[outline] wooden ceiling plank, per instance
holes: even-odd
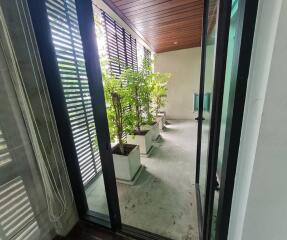
[[[145,37],[136,29],[131,21],[116,7],[112,1],[113,0],[103,0],[120,18],[121,18],[137,35],[144,41],[146,45],[147,45],[151,47],[153,51],[153,49],[151,45]]]
[[[165,52],[178,50],[185,49],[189,48],[200,47],[200,44],[185,44],[187,45],[175,46],[169,46],[162,48],[158,48],[156,52],[158,53],[162,53]]]
[[[144,1],[144,2],[140,4],[137,2],[136,1],[132,3],[124,5],[119,6],[119,9],[124,13],[133,11],[138,10],[142,10],[146,8],[152,7],[156,7],[156,5],[162,4],[171,0],[154,0],[152,1]]]
[[[152,25],[148,26],[148,25],[142,27],[136,26],[139,31],[144,31],[142,32],[151,31],[159,32],[162,30],[167,30],[176,31],[179,29],[184,28],[188,28],[192,29],[197,28],[201,28],[201,22],[200,20],[196,22],[190,23],[192,22],[181,20],[177,21],[179,22],[170,22],[163,25],[159,24],[160,25]]]
[[[149,38],[151,39],[151,42],[163,42],[169,40],[167,41],[173,40],[173,43],[174,41],[179,42],[183,41],[183,39],[188,41],[192,41],[194,39],[198,39],[196,40],[200,39],[200,34],[197,35],[193,34],[182,34],[181,36],[177,36],[169,35],[165,36],[165,38],[153,37]]]
[[[119,7],[124,5],[133,4],[131,3],[142,4],[147,2],[151,2],[155,0],[116,0],[114,1],[113,1],[116,6]]]
[[[176,44],[174,40],[175,40],[174,38],[170,37],[167,36],[166,38],[158,40],[155,41],[158,43],[162,43],[167,42],[167,43],[169,42],[176,45],[177,44],[183,43],[184,42],[188,43],[189,42],[194,43],[198,41],[199,39],[200,41],[200,36],[191,37],[183,38],[180,40],[176,41]]]
[[[189,37],[193,38],[198,36],[202,36],[201,35],[198,31],[191,31],[189,32],[181,32],[177,34],[169,33],[165,33],[164,36],[161,34],[152,34],[146,35],[150,40],[150,41],[154,40],[158,40],[159,41],[160,39],[164,39],[166,37],[173,37],[175,36],[179,39],[177,40],[181,40],[184,37]]]
[[[187,41],[179,42],[175,44],[174,43],[173,41],[168,41],[170,42],[163,42],[157,43],[157,44],[158,47],[162,46],[163,47],[168,46],[172,46],[176,47],[181,45],[192,44],[196,44],[194,45],[198,44],[198,41],[194,41],[190,42],[192,41]]]
[[[166,2],[162,4],[156,5],[158,7],[151,8],[153,7],[146,8],[143,10],[144,9],[129,12],[123,11],[124,14],[128,17],[139,14],[142,12],[147,13],[145,14],[152,13],[157,13],[158,11],[162,11],[174,8],[175,7],[186,5],[189,5],[191,2],[191,0],[173,0],[170,2]],[[200,4],[200,2],[203,0],[195,0],[193,4],[195,5]]]
[[[123,16],[124,20],[128,25],[132,25],[150,44],[155,52],[163,52],[177,50],[187,48],[200,46],[201,42],[202,20],[204,0],[103,0],[104,2],[108,2],[111,4],[107,4],[117,13],[120,13],[121,17]],[[215,9],[212,6],[219,0],[211,0],[211,9]],[[214,11],[209,14],[211,19],[214,19]]]
[[[152,17],[160,17],[163,15],[177,12],[178,11],[183,10],[198,11],[203,11],[200,9],[203,9],[203,5],[199,4],[197,5],[186,4],[180,6],[168,9],[162,10],[160,10],[156,12],[152,12],[148,13],[149,12],[137,13],[139,14],[129,16],[129,19],[133,19],[134,20],[138,18],[140,19],[143,17],[149,18]]]
[[[164,18],[173,17],[183,14],[188,13],[196,15],[200,15],[198,16],[202,17],[202,14],[199,12],[203,9],[202,8],[201,6],[198,6],[198,10],[200,11],[193,11],[191,10],[195,10],[194,7],[180,8],[178,10],[170,11],[163,12],[162,14],[155,14],[148,16],[143,16],[139,15],[139,16],[129,18],[133,21],[134,24],[147,22],[150,21],[156,21]]]
[[[191,13],[187,13],[179,15],[178,15],[175,17],[168,17],[160,19],[156,21],[150,21],[143,23],[136,23],[134,24],[138,29],[151,26],[167,25],[171,23],[180,21],[180,22],[184,21],[185,22],[189,22],[191,26],[192,24],[193,26],[194,22],[202,22],[202,19],[200,14],[194,15],[189,14]]]

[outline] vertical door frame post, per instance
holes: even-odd
[[[97,136],[99,140],[98,143],[101,159],[105,188],[109,211],[111,226],[113,230],[119,230],[121,227],[121,219],[119,207],[119,202],[112,154],[108,124],[102,77],[96,38],[94,18],[91,0],[75,0],[76,4],[79,26],[83,47],[87,74],[88,78],[94,116],[96,128]]]

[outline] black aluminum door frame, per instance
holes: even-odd
[[[66,109],[63,91],[61,84],[60,74],[58,69],[56,55],[54,49],[48,18],[45,2],[45,0],[28,0],[28,5],[30,14],[37,43],[42,65],[44,72],[54,113],[60,139],[70,179],[74,197],[78,212],[80,217],[86,213],[88,206],[85,196],[84,188],[77,161],[76,149],[73,147],[74,145],[71,127],[69,123],[69,117]]]
[[[206,191],[204,207],[203,226],[203,240],[209,240],[210,238],[212,220],[213,208],[214,193],[216,186],[216,178],[217,160],[219,145],[219,139],[221,122],[221,118],[223,99],[226,65],[228,45],[229,32],[231,12],[232,0],[220,0],[217,7],[218,11],[217,20],[217,31],[215,56],[214,75],[213,97],[212,106],[210,125],[209,141],[208,145],[207,166]]]
[[[222,172],[219,199],[217,220],[216,229],[216,240],[227,239],[232,201],[234,185],[237,163],[240,141],[243,117],[248,79],[249,73],[254,34],[257,15],[258,4],[258,0],[249,1],[247,0],[238,0],[238,32],[235,45],[236,47],[232,65],[231,82],[231,90],[229,93],[228,113],[229,118],[227,120],[225,136],[225,147],[223,156],[222,167]]]
[[[216,240],[227,240],[232,200],[238,153],[240,141],[245,99],[247,86],[253,41],[257,12],[258,0],[251,1],[243,0],[238,0],[238,29],[236,37],[235,53],[233,58],[231,88],[228,106],[228,119],[225,137],[225,143],[222,168],[221,185],[219,195],[219,203],[216,227]],[[209,240],[211,236],[212,216],[213,210],[214,194],[216,186],[216,176],[221,117],[227,54],[229,27],[231,11],[231,0],[219,0],[218,24],[215,63],[213,106],[212,107],[211,126],[208,150],[208,164],[207,177],[206,200],[204,204],[204,216],[202,216],[201,200],[199,186],[200,162],[202,121],[205,65],[208,18],[208,10],[209,0],[205,0],[204,9],[202,40],[201,72],[200,81],[199,113],[198,130],[198,135],[196,177],[196,181],[198,208],[198,213],[200,238],[204,240]]]
[[[28,3],[44,71],[46,77],[62,145],[73,189],[74,196],[79,214],[82,219],[96,220],[89,213],[76,155],[75,149],[71,148],[73,141],[68,116],[63,110],[65,106],[56,59],[51,37],[45,4],[45,0],[29,0]],[[108,172],[109,176],[104,177],[110,216],[111,229],[117,230],[121,228],[121,222],[116,184],[111,152],[108,127],[103,90],[97,47],[95,43],[95,32],[94,27],[92,5],[90,0],[76,0],[77,11],[80,31],[83,40],[83,46],[90,91],[96,93],[91,95],[94,116],[98,135],[101,139],[99,146],[102,162],[103,172]],[[235,140],[229,143],[229,151],[224,156],[224,170],[227,174],[223,175],[225,185],[224,194],[220,192],[220,203],[218,228],[222,234],[220,240],[227,238],[228,225],[223,224],[230,212],[233,187],[233,181],[230,185],[228,180],[234,180],[236,165],[229,159],[237,160],[242,119],[251,52],[258,0],[252,1],[239,0],[244,9],[242,20],[242,31],[241,42],[237,47],[239,51],[239,57],[237,79],[244,81],[243,86],[236,85],[235,104],[233,108],[231,135]],[[218,147],[219,135],[219,131],[221,115],[226,58],[229,24],[230,13],[231,1],[220,0],[218,20],[223,24],[218,27],[217,41],[216,52],[216,66],[214,91],[212,113],[212,126],[209,145],[214,147],[209,148],[208,161],[209,165],[208,172],[208,183],[213,183],[207,188],[205,210],[206,215],[203,220],[203,229],[204,239],[208,239],[210,232],[210,223],[213,200]],[[207,26],[206,22],[208,13],[208,0],[205,0],[204,19],[203,23],[204,27],[202,45],[203,55],[201,59],[205,59],[206,30]],[[202,123],[203,94],[200,97],[199,116],[199,129]],[[204,89],[204,65],[201,69],[200,87],[201,93]],[[200,160],[197,152],[197,167],[196,182],[198,185],[199,167]],[[240,121],[236,123],[233,119],[240,117]],[[230,206],[222,208],[223,203]]]
[[[87,73],[91,95],[93,109],[97,133],[99,150],[101,155],[101,162],[108,205],[111,225],[113,230],[117,230],[121,229],[121,220],[115,173],[112,154],[108,124],[102,77],[97,44],[96,43],[96,36],[92,3],[90,0],[75,0],[78,18],[79,26],[83,47]]]
[[[201,48],[201,66],[200,73],[199,96],[199,102],[198,117],[197,142],[196,165],[195,185],[196,191],[197,208],[198,222],[198,226],[199,238],[202,239],[203,229],[203,222],[202,203],[201,199],[199,183],[200,175],[200,166],[201,148],[202,130],[203,112],[204,90],[205,73],[206,51],[207,34],[208,22],[208,16],[209,0],[204,0],[204,7],[202,23],[202,27]]]
[[[77,158],[76,150],[74,145],[71,127],[69,123],[69,117],[66,108],[64,96],[53,43],[48,18],[45,0],[28,0],[28,5],[37,42],[41,60],[52,104],[58,130],[66,162],[77,209],[80,218],[111,228],[115,231],[121,229],[121,220],[115,175],[109,135],[108,122],[107,118],[101,72],[96,41],[96,37],[94,25],[94,19],[91,0],[75,0],[80,33],[82,40],[87,75],[91,97],[92,106],[97,135],[100,140],[98,143],[101,161],[105,188],[109,211],[109,221],[94,213],[89,211],[83,183]]]
[[[151,239],[160,240],[171,240],[169,239],[131,226],[123,225],[121,222],[120,210],[111,148],[103,86],[97,46],[96,41],[96,36],[94,24],[94,18],[91,0],[75,0],[80,33],[82,40],[86,69],[91,95],[92,105],[97,134],[99,140],[98,142],[101,160],[109,212],[109,221],[96,214],[88,209],[88,205],[77,159],[76,151],[74,147],[72,132],[69,123],[69,117],[66,111],[65,101],[55,53],[49,25],[47,12],[45,4],[45,0],[28,0],[29,9],[41,59],[47,83],[60,138],[76,204],[80,219],[110,228],[114,231],[138,239],[147,240]]]
[[[208,148],[206,184],[206,193],[205,202],[202,203],[201,198],[199,184],[201,148],[202,130],[203,110],[205,71],[206,50],[208,30],[208,22],[209,0],[205,0],[204,5],[202,41],[201,71],[200,80],[199,103],[198,135],[197,149],[196,181],[198,208],[199,229],[200,239],[209,240],[209,234],[211,227],[210,217],[212,213],[213,202],[211,205],[213,191],[212,193],[211,189],[215,189],[216,177],[216,171],[215,158],[217,158],[220,127],[222,106],[224,85],[228,42],[231,7],[231,0],[219,0],[217,6],[217,18],[216,22],[217,26],[216,41],[214,76],[213,94],[211,118]],[[204,208],[204,216],[202,212],[202,204]]]

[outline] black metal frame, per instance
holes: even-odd
[[[232,91],[230,91],[228,107],[228,118],[226,126],[225,143],[224,143],[226,147],[224,152],[223,159],[221,182],[219,200],[216,231],[216,240],[227,239],[228,233],[230,215],[233,193],[236,170],[241,133],[242,124],[247,86],[249,71],[253,41],[256,19],[257,14],[258,0],[251,1],[245,0],[240,0],[238,7],[238,17],[239,15],[238,30],[239,34],[236,39],[236,48],[235,55],[233,59],[231,86]]]
[[[98,141],[102,164],[103,174],[109,209],[109,219],[89,211],[77,159],[76,151],[73,147],[73,138],[68,113],[63,111],[66,107],[54,49],[44,0],[29,0],[28,4],[44,71],[48,86],[61,142],[73,190],[74,197],[80,218],[109,227],[116,231],[142,239],[167,239],[160,236],[153,234],[128,226],[122,226],[120,214],[116,183],[111,150],[108,125],[104,97],[102,80],[97,47],[95,43],[95,34],[92,5],[91,0],[76,0],[79,28],[82,39],[87,73],[91,93],[93,111],[96,125],[97,137],[102,140]],[[240,35],[237,40],[237,67],[232,74],[232,84],[236,84],[233,99],[235,105],[229,104],[227,113],[233,117],[229,120],[230,127],[226,134],[225,150],[224,155],[220,194],[216,236],[218,240],[227,239],[228,227],[238,152],[245,98],[251,53],[258,0],[252,1],[240,0]],[[225,74],[231,5],[231,0],[226,1],[220,0],[218,25],[214,82],[214,90],[209,145],[207,179],[205,210],[203,218],[198,184],[199,180],[202,124],[205,62],[208,18],[208,4],[209,0],[205,0],[202,39],[202,61],[200,83],[199,114],[196,178],[196,189],[199,213],[200,236],[205,240],[210,238],[211,223],[214,197],[218,148]]]
[[[202,206],[200,192],[199,184],[197,184],[195,185],[196,195],[197,207],[197,211],[198,227],[199,239],[202,240],[203,236],[203,221]]]
[[[196,165],[196,174],[195,179],[196,195],[197,203],[198,223],[198,227],[199,235],[200,239],[202,239],[203,229],[203,216],[200,191],[199,185],[200,171],[201,142],[202,134],[203,109],[204,91],[205,70],[206,52],[207,33],[208,23],[208,14],[209,0],[204,0],[204,9],[202,23],[202,28],[201,51],[201,65],[200,74],[199,97],[199,104],[198,115],[197,119],[198,121],[197,138],[197,142]]]
[[[133,237],[133,238],[141,240],[170,240],[172,239],[168,238],[152,233],[130,226],[122,224],[122,230],[121,228],[120,233],[121,233],[127,236]]]
[[[206,51],[207,32],[208,22],[208,12],[209,0],[204,0],[204,10],[202,24],[202,29],[201,50],[201,64],[200,75],[199,96],[199,101],[198,118],[197,116],[198,123],[197,144],[196,166],[196,172],[195,183],[199,185],[200,169],[200,163],[201,147],[201,143],[203,114],[203,110],[204,90],[205,71]]]
[[[208,164],[207,168],[206,189],[205,206],[203,224],[203,240],[209,240],[210,238],[212,221],[213,217],[213,212],[214,192],[216,188],[216,175],[220,133],[221,119],[223,98],[225,77],[228,45],[229,29],[230,25],[231,9],[231,0],[219,0],[218,10],[217,31],[216,44],[215,59],[214,76],[213,97],[212,106],[209,141],[208,150],[208,156],[207,160]]]
[[[95,37],[92,6],[90,0],[76,0],[76,3],[80,33],[83,40],[83,47],[90,92],[92,92],[91,97],[92,105],[96,128],[98,138],[102,139],[98,143],[101,159],[104,180],[109,211],[110,220],[99,214],[94,214],[89,211],[84,187],[81,176],[76,151],[73,140],[72,131],[69,121],[69,117],[66,108],[63,89],[61,83],[60,74],[58,69],[56,55],[54,49],[45,2],[45,0],[29,0],[28,4],[42,64],[53,108],[57,126],[66,162],[75,201],[80,218],[91,220],[95,223],[109,227],[117,231],[121,226],[121,221],[113,162],[109,134],[107,117],[105,103],[102,80],[97,47],[95,43]]]
[[[69,118],[66,108],[63,90],[61,83],[60,74],[58,69],[57,62],[52,39],[52,35],[50,30],[47,12],[45,4],[45,0],[28,0],[28,5],[31,17],[35,35],[42,64],[49,92],[52,105],[63,151],[67,166],[75,201],[80,218],[87,212],[88,206],[83,184],[77,159],[76,149],[73,147],[74,145],[71,126],[69,122]]]
[[[93,16],[92,3],[90,0],[75,0],[77,11],[79,26],[83,47],[90,92],[92,92],[91,97],[97,135],[100,140],[98,144],[101,157],[102,168],[107,199],[109,210],[109,216],[93,212],[88,209],[87,199],[86,199],[84,186],[82,182],[76,151],[74,147],[72,132],[67,111],[59,72],[47,15],[45,0],[29,0],[28,3],[41,60],[48,87],[57,125],[71,183],[76,205],[80,219],[105,227],[110,228],[114,231],[128,236],[132,236],[142,240],[155,239],[169,240],[169,239],[130,226],[122,225],[121,220],[114,168],[109,135],[108,123],[106,111],[102,79],[97,46],[95,43],[96,39]]]
[[[79,26],[83,47],[87,74],[89,81],[89,86],[90,90],[95,122],[98,140],[99,139],[98,143],[101,159],[103,175],[108,205],[111,226],[113,230],[117,230],[121,228],[121,219],[119,207],[119,204],[114,167],[110,141],[108,123],[102,78],[98,52],[96,41],[96,36],[94,24],[94,18],[91,0],[75,0],[76,4]]]
[[[228,234],[229,222],[237,161],[244,107],[246,91],[254,33],[257,12],[258,0],[253,1],[239,0],[238,12],[239,18],[238,33],[235,46],[236,46],[232,69],[232,75],[230,96],[228,106],[228,119],[225,137],[225,143],[222,170],[216,231],[216,240],[222,240],[227,239]],[[209,240],[211,235],[214,195],[216,188],[216,176],[220,130],[224,84],[227,53],[227,48],[231,9],[231,1],[220,0],[219,4],[218,23],[216,53],[213,96],[213,101],[211,121],[211,127],[208,151],[208,165],[206,185],[206,196],[204,208],[203,229],[202,239]],[[205,0],[202,40],[202,59],[200,83],[200,95],[199,110],[198,135],[196,179],[198,204],[199,224],[202,217],[201,200],[199,186],[200,163],[201,143],[202,119],[204,84],[205,60],[206,48],[208,4]]]

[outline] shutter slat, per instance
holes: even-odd
[[[86,184],[94,178],[98,172],[99,167],[94,163],[99,161],[99,153],[94,151],[95,147],[93,141],[95,134],[95,127],[90,94],[89,90],[88,79],[86,73],[84,56],[81,38],[79,31],[75,2],[71,0],[47,0],[46,2],[52,37],[58,64],[62,86],[71,127],[76,151],[82,176],[83,183]]]
[[[105,28],[106,43],[109,59],[109,63],[112,74],[118,77],[121,73],[124,67],[127,66],[131,67],[135,72],[138,68],[137,59],[137,53],[136,48],[137,50],[136,40],[123,28],[106,13],[102,10],[102,15]],[[125,65],[121,67],[121,63]]]

